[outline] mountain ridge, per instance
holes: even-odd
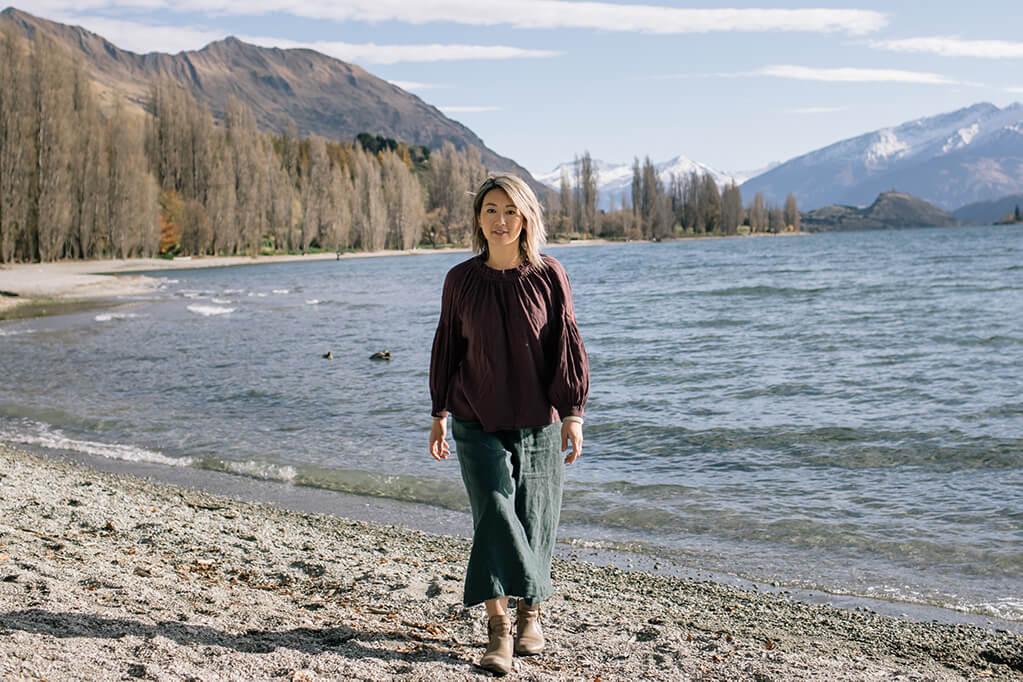
[[[745,196],[761,191],[769,201],[778,202],[789,192],[794,194],[801,207],[815,208],[829,204],[864,205],[880,192],[893,188],[918,196],[947,210],[969,203],[1023,191],[1023,105],[1016,102],[1001,109],[985,101],[958,110],[921,118],[895,126],[883,128],[843,140],[799,156],[745,182],[741,188]]]
[[[210,43],[200,49],[171,54],[156,52],[141,54],[121,49],[103,37],[84,28],[47,20],[11,6],[0,12],[0,27],[7,23],[33,41],[40,35],[49,36],[86,64],[103,107],[112,107],[119,98],[140,109],[145,108],[153,79],[166,76],[186,89],[221,120],[230,94],[248,105],[261,129],[277,132],[293,120],[300,135],[317,134],[332,140],[349,141],[363,131],[438,150],[446,140],[461,149],[468,145],[479,149],[485,165],[493,172],[513,172],[535,184],[532,174],[518,163],[493,151],[468,127],[443,115],[436,107],[359,67],[305,48],[267,48],[249,44],[233,36]]]

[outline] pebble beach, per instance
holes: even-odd
[[[468,540],[388,525],[290,511],[171,486],[133,475],[100,472],[76,462],[48,458],[0,444],[0,678],[7,680],[393,680],[469,680],[490,676],[474,666],[486,642],[484,611],[461,606],[461,577],[469,549]],[[517,659],[510,680],[1023,680],[1023,636],[977,626],[911,622],[862,611],[808,603],[717,583],[650,574],[555,557],[555,596],[545,603],[543,619],[550,644],[541,656]]]

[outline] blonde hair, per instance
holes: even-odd
[[[540,255],[540,250],[546,242],[547,235],[542,216],[542,207],[532,189],[520,178],[510,175],[489,176],[479,187],[474,194],[471,244],[474,251],[486,257],[489,253],[488,245],[479,221],[485,194],[494,189],[504,190],[523,217],[525,222],[519,241],[519,249],[524,262],[541,267],[545,264]]]

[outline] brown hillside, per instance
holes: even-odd
[[[903,192],[888,191],[881,193],[869,207],[861,208],[850,206],[837,205],[824,207],[801,214],[802,229],[810,231],[852,230],[875,229],[895,229],[911,227],[934,227],[953,226],[961,224],[958,219],[924,200]]]
[[[0,13],[0,29],[11,24],[33,41],[41,34],[52,38],[88,66],[104,106],[109,107],[121,97],[142,108],[149,96],[151,82],[158,77],[168,77],[189,90],[200,101],[205,103],[217,118],[222,118],[230,94],[249,105],[262,129],[276,132],[291,118],[302,136],[314,133],[329,139],[349,141],[362,131],[436,149],[448,140],[461,149],[468,145],[479,148],[485,165],[492,171],[509,171],[533,181],[527,170],[487,148],[481,139],[465,126],[444,116],[436,107],[361,68],[311,50],[266,48],[247,44],[233,37],[211,43],[202,49],[175,54],[151,53],[141,55],[123,50],[98,35],[79,27],[49,21],[11,7]]]

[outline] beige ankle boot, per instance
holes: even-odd
[[[486,651],[479,663],[480,667],[501,677],[511,671],[512,664],[513,646],[511,632],[511,619],[508,614],[491,616],[488,620],[488,629],[489,643]]]
[[[517,601],[517,610],[516,633],[514,641],[514,650],[516,654],[523,656],[537,655],[543,651],[545,643],[540,624],[540,605],[528,606],[522,598]]]

